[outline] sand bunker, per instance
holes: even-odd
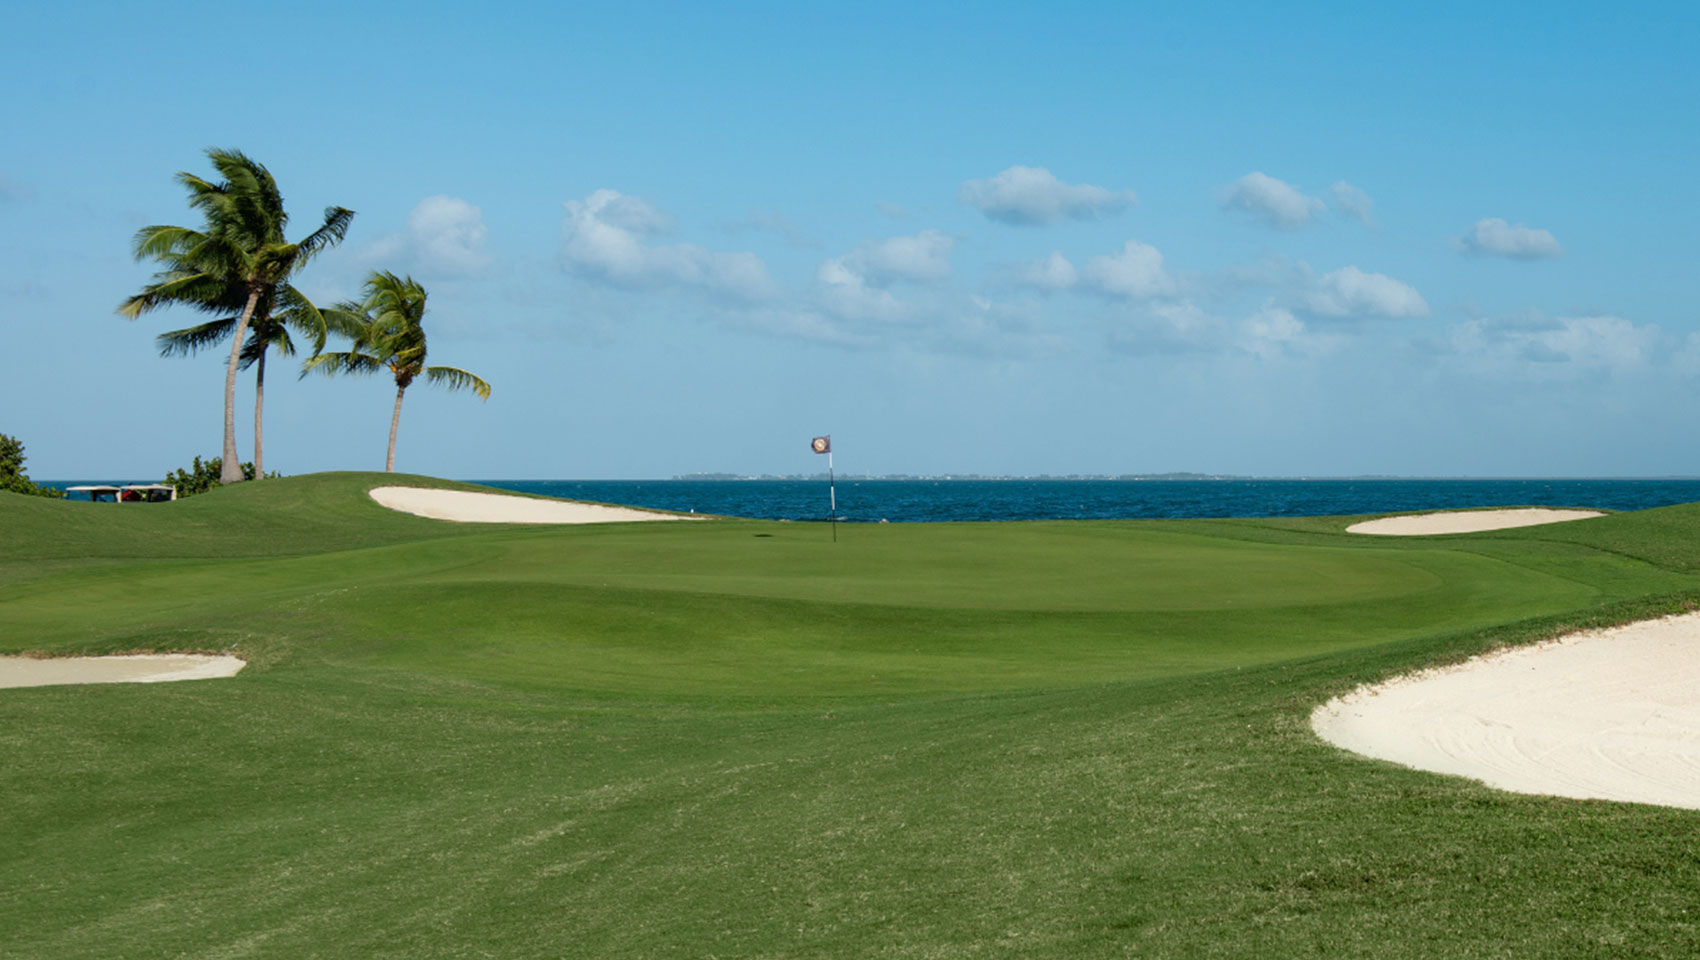
[[[391,486],[371,489],[370,495],[376,502],[388,508],[428,518],[460,522],[542,524],[575,524],[685,519],[674,514],[556,500],[545,500],[486,493],[410,487]]]
[[[103,683],[150,683],[232,677],[246,665],[244,661],[233,656],[174,654],[147,654],[95,657],[32,658],[22,657],[0,657],[0,688]]]
[[[1357,753],[1425,770],[1474,778],[1490,786],[1514,792],[1638,802],[1700,810],[1700,614],[1687,614],[1581,634],[1481,657],[1453,667],[1403,677],[1332,700],[1312,712],[1311,727],[1326,741]]]
[[[1388,517],[1352,524],[1346,532],[1381,535],[1408,536],[1480,532],[1560,522],[1602,516],[1599,511],[1529,508],[1517,509],[1447,512]]]

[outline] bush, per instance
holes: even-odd
[[[63,490],[38,485],[30,481],[23,467],[27,459],[24,453],[24,445],[12,436],[0,434],[0,490],[23,494],[62,499],[67,495]]]
[[[176,488],[178,499],[206,492],[221,485],[222,457],[214,458],[204,461],[197,455],[188,469],[181,468],[166,476],[163,482]],[[255,480],[256,470],[252,462],[240,464],[244,480]],[[266,475],[268,479],[278,478],[282,475],[274,470]]]

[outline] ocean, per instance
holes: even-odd
[[[844,480],[837,483],[837,518],[850,522],[900,522],[1343,515],[1467,507],[1532,505],[1633,510],[1700,500],[1700,479],[1430,479],[1022,480],[904,480]],[[570,481],[482,480],[474,482],[521,492],[662,509],[765,519],[824,520],[829,516],[827,481],[761,480]]]

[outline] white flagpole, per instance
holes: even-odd
[[[836,510],[835,477],[833,466],[832,453],[829,446],[828,452],[829,464],[829,493],[833,542],[836,542]]]

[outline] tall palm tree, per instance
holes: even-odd
[[[152,310],[176,304],[219,310],[239,301],[225,383],[222,483],[242,481],[235,440],[235,383],[250,324],[262,300],[303,269],[317,253],[342,241],[354,212],[338,206],[325,209],[323,225],[298,242],[288,242],[284,234],[289,220],[274,178],[264,166],[237,151],[208,149],[208,158],[223,180],[215,183],[183,171],[175,179],[188,190],[190,206],[200,212],[206,221],[204,230],[173,226],[147,226],[136,233],[133,244],[137,260],[152,258],[162,265],[152,282],[122,304],[118,313],[132,319]]]
[[[315,354],[324,348],[327,328],[323,315],[309,300],[291,285],[280,282],[275,290],[264,293],[255,307],[249,324],[248,337],[240,352],[239,369],[256,368],[254,420],[254,461],[256,479],[265,477],[263,458],[263,419],[266,358],[272,348],[284,356],[295,356],[296,346],[291,331],[312,341]],[[162,357],[191,355],[203,349],[209,349],[231,338],[238,324],[238,316],[228,316],[191,327],[160,334],[154,339]],[[219,305],[197,305],[204,310],[223,313]],[[240,311],[242,304],[239,300],[232,308],[227,302],[223,307]],[[283,310],[277,311],[276,304],[285,303]]]
[[[389,436],[385,471],[394,472],[395,447],[404,393],[417,377],[423,376],[427,382],[452,390],[469,389],[486,401],[492,389],[486,381],[467,371],[452,367],[426,365],[427,343],[422,323],[426,309],[427,291],[410,277],[402,278],[386,271],[375,271],[364,284],[362,302],[347,302],[322,312],[328,328],[352,340],[349,351],[320,353],[305,362],[302,376],[316,370],[326,375],[341,373],[370,375],[386,368],[393,376],[397,389]]]

